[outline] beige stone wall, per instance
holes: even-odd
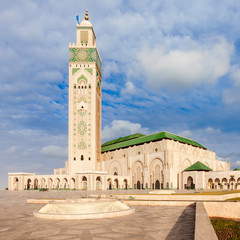
[[[111,174],[115,172],[119,175],[130,177],[131,187],[135,187],[139,180],[141,185],[155,188],[156,182],[158,180],[161,188],[184,188],[185,178],[183,181],[182,171],[199,160],[214,170],[224,169],[228,169],[228,164],[221,161],[215,160],[215,153],[208,150],[201,149],[193,146],[181,143],[176,141],[163,139],[163,140],[144,144],[139,146],[135,146],[104,153],[102,154],[103,170]],[[203,176],[198,175],[198,182],[204,182]]]

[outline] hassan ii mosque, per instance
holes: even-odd
[[[101,60],[96,43],[95,32],[86,12],[85,20],[77,24],[77,42],[69,44],[69,114],[68,159],[65,163],[65,167],[54,170],[52,175],[36,175],[32,173],[18,172],[8,173],[8,190],[41,189],[39,188],[56,189],[102,190],[112,189],[183,189],[187,188],[200,189],[240,189],[240,170],[230,171],[230,163],[215,159],[215,153],[194,141],[165,131],[146,136],[138,133],[109,141],[101,145],[101,87],[102,83]]]

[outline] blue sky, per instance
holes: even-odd
[[[67,158],[68,90],[68,43],[76,41],[76,14],[82,19],[87,8],[97,37],[97,43],[103,63],[102,120],[102,141],[138,132],[148,134],[163,131],[169,131],[195,140],[216,153],[217,158],[230,162],[232,168],[240,166],[240,22],[240,4],[238,0],[203,0],[199,1],[181,0],[143,0],[139,1],[109,0],[95,1],[16,0],[12,1],[1,1],[0,18],[0,79],[1,83],[0,94],[0,187],[7,187],[7,172],[20,171],[51,175],[53,168],[63,167]]]

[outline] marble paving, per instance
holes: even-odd
[[[184,207],[164,206],[135,206],[136,212],[131,215],[120,217],[100,219],[90,220],[49,220],[34,218],[32,212],[39,209],[44,205],[38,204],[27,204],[26,201],[29,198],[56,198],[60,199],[67,198],[79,198],[82,196],[87,196],[88,192],[74,191],[52,191],[48,192],[28,191],[10,191],[0,190],[0,240],[10,240],[14,239],[25,240],[31,239],[62,240],[74,239],[83,240],[107,240],[111,239],[128,240],[151,240],[155,239],[180,240],[189,240],[194,239],[195,206]]]

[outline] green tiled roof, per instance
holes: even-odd
[[[130,136],[134,136],[135,135],[131,135],[124,138],[120,138],[116,140],[113,140],[103,144],[101,150],[102,154],[104,152],[111,151],[122,148],[125,148],[131,146],[143,144],[149,142],[156,141],[164,139],[170,139],[178,141],[182,143],[188,144],[193,146],[205,149],[207,149],[198,143],[190,139],[185,138],[171,133],[163,131],[155,134],[145,136],[145,135],[140,136],[134,138]],[[122,141],[121,140],[121,139],[126,139]],[[136,135],[140,135],[142,134],[138,134]]]
[[[199,161],[195,163],[183,171],[212,171],[212,169],[211,169],[204,164]]]
[[[133,139],[139,138],[140,137],[145,136],[145,135],[137,133],[136,134],[128,135],[130,136],[121,137],[117,139],[112,140],[104,143],[103,145],[102,143],[102,147],[108,146],[114,144],[121,142],[127,141]]]
[[[234,171],[240,171],[240,169],[239,168],[235,168],[235,169],[232,170]]]

